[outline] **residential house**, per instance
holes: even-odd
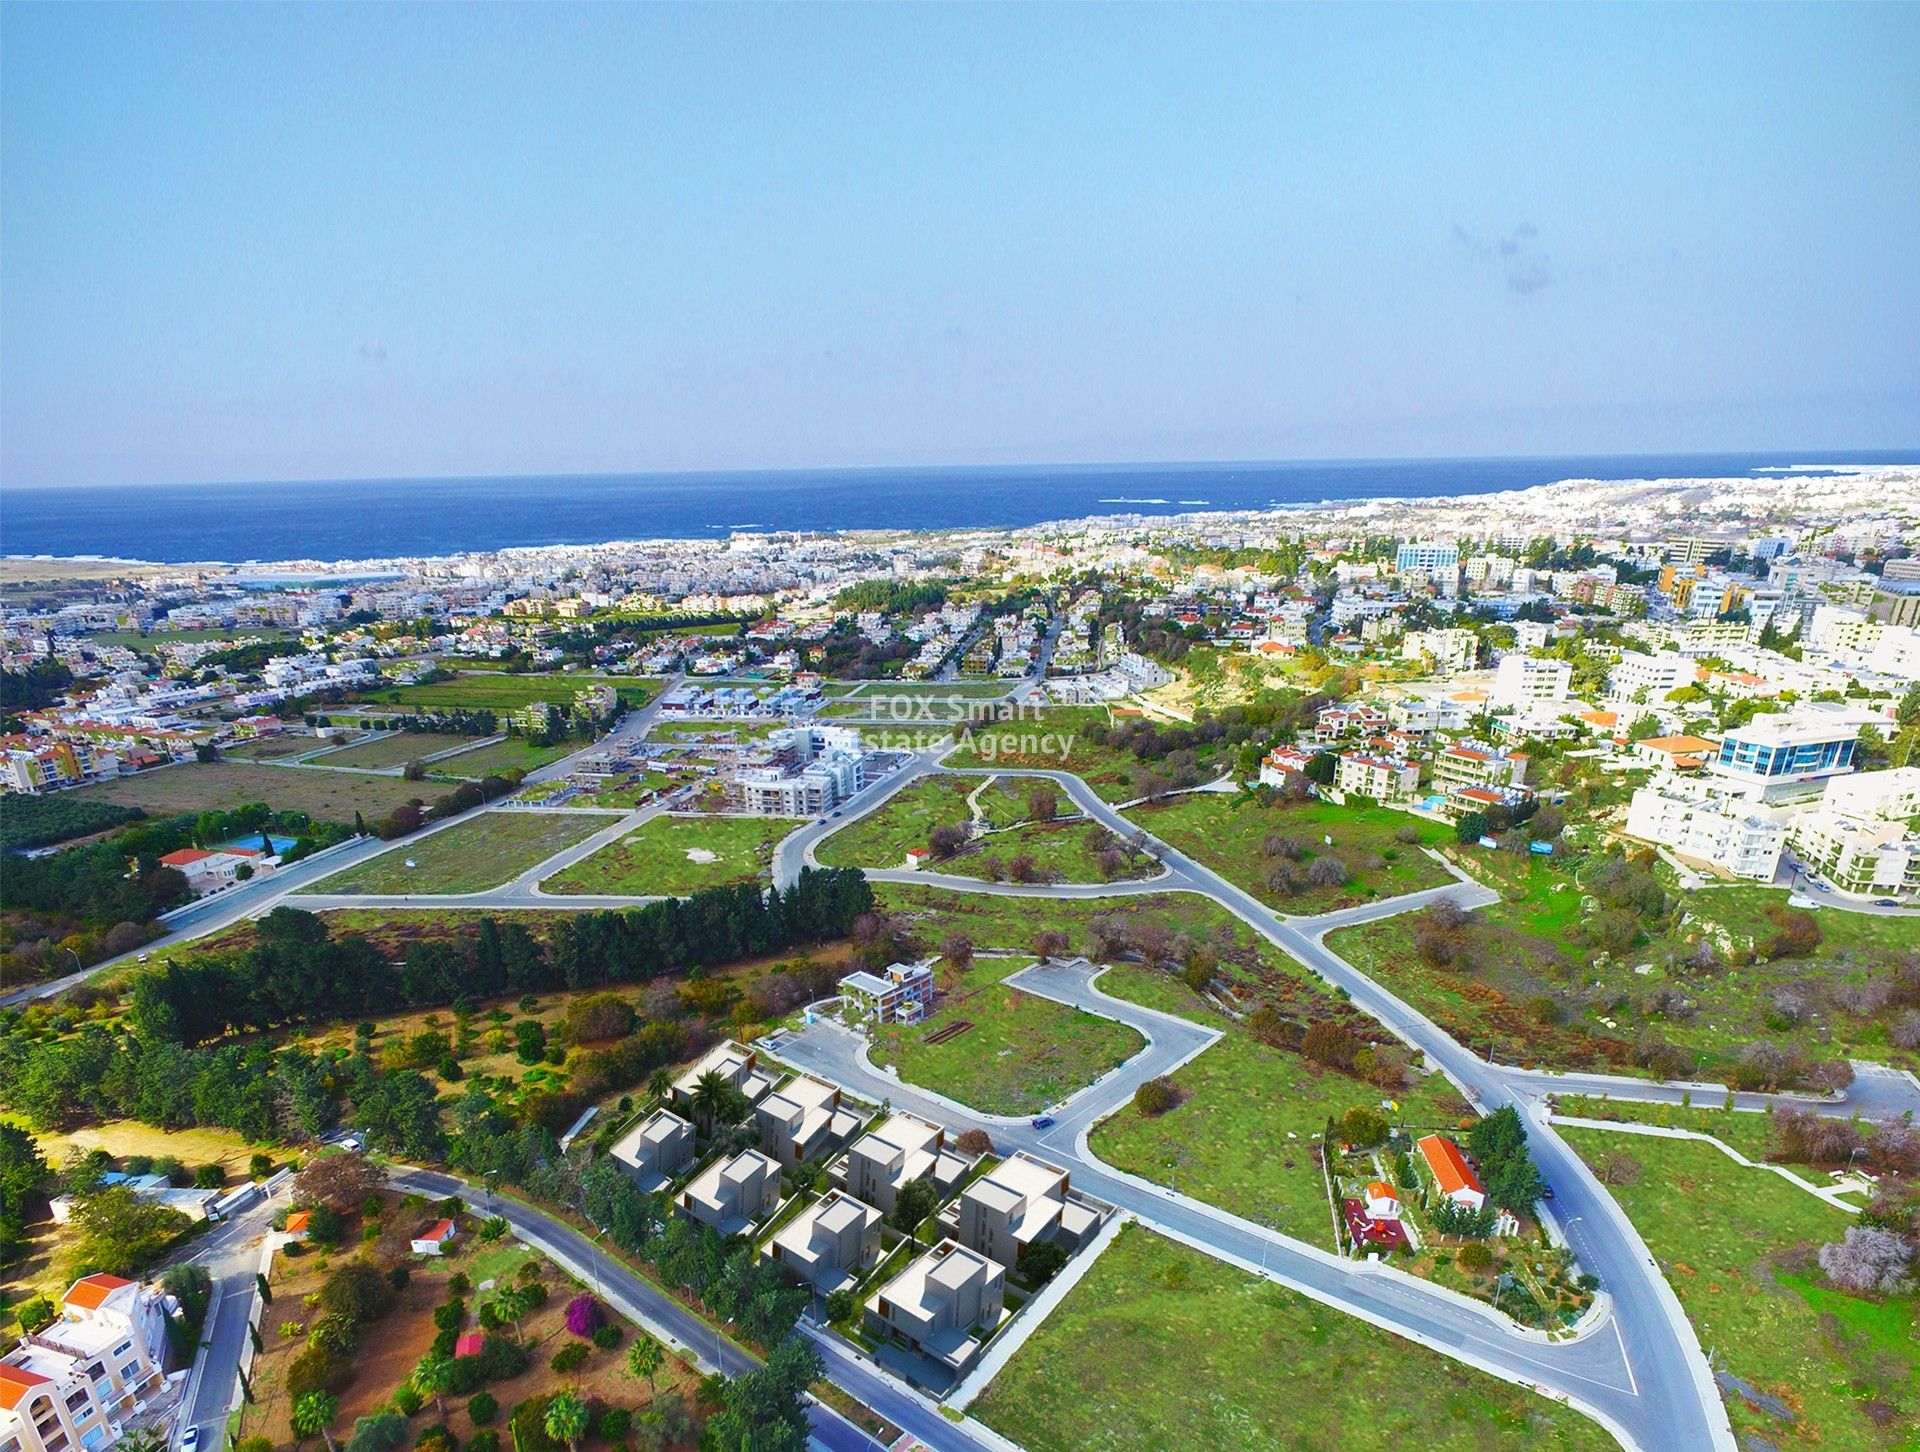
[[[968,1170],[968,1162],[945,1147],[945,1131],[914,1116],[897,1112],[855,1141],[841,1163],[846,1190],[855,1197],[890,1214],[895,1207],[899,1188],[915,1179],[930,1178],[944,1197],[952,1192]]]
[[[1680,772],[1696,771],[1716,754],[1716,743],[1706,738],[1683,734],[1645,738],[1630,743],[1629,754],[1638,760],[1668,770]]]
[[[691,1163],[694,1155],[695,1133],[691,1122],[662,1107],[614,1143],[610,1153],[613,1160],[644,1193],[659,1193],[668,1187],[674,1177]]]
[[[765,1254],[821,1293],[829,1295],[855,1281],[882,1257],[882,1212],[839,1190],[831,1190],[775,1233]]]
[[[162,1386],[170,1297],[117,1276],[93,1274],[74,1282],[62,1299],[59,1318],[38,1332],[25,1335],[0,1361],[0,1447],[10,1452],[97,1452],[117,1439],[127,1418],[141,1411]]]
[[[760,1151],[748,1149],[711,1165],[682,1190],[677,1207],[698,1223],[712,1227],[727,1237],[747,1232],[778,1205],[781,1191],[780,1165]]]
[[[1307,765],[1319,752],[1288,746],[1278,746],[1268,752],[1263,759],[1259,771],[1259,783],[1276,787],[1285,785],[1290,777],[1302,775]]]
[[[1486,1203],[1485,1190],[1477,1174],[1457,1144],[1445,1136],[1434,1134],[1419,1139],[1415,1145],[1439,1195],[1467,1209],[1479,1211]]]
[[[1022,1151],[1016,1151],[1002,1160],[989,1173],[967,1185],[957,1201],[959,1242],[1012,1269],[1031,1246],[1046,1239],[1059,1243],[1069,1252],[1079,1248],[1099,1225],[1099,1211],[1072,1194],[1069,1173]]]
[[[1367,1216],[1373,1220],[1396,1220],[1400,1218],[1401,1208],[1397,1192],[1392,1186],[1380,1181],[1374,1181],[1365,1186],[1364,1203]]]
[[[851,1022],[886,1023],[918,1023],[931,1011],[935,1001],[935,981],[929,961],[921,963],[894,963],[877,974],[860,969],[843,977],[839,983],[846,1019]]]
[[[757,1052],[732,1040],[726,1040],[711,1050],[673,1082],[670,1098],[677,1107],[691,1111],[695,1093],[702,1079],[709,1073],[718,1073],[725,1082],[745,1096],[751,1105],[774,1088],[774,1078],[758,1066]]]
[[[799,1075],[762,1099],[755,1108],[755,1119],[760,1131],[762,1149],[782,1165],[790,1168],[807,1160],[818,1158],[842,1146],[861,1126],[861,1117],[843,1107],[840,1089],[806,1075]]]
[[[437,1256],[442,1255],[446,1246],[457,1237],[457,1227],[452,1219],[440,1219],[411,1240],[411,1249],[414,1254]]]
[[[948,1238],[910,1263],[865,1303],[867,1330],[929,1358],[953,1378],[963,1375],[978,1357],[981,1345],[980,1337],[998,1325],[1004,1314],[1005,1270],[1001,1265]]]
[[[215,850],[188,848],[166,853],[159,860],[160,864],[181,871],[190,888],[198,897],[233,886],[238,882],[269,874],[277,864],[277,859],[256,849],[228,847]]]

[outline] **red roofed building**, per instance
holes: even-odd
[[[1485,1191],[1476,1173],[1457,1144],[1447,1137],[1435,1134],[1424,1137],[1417,1142],[1417,1147],[1439,1193],[1445,1198],[1467,1209],[1476,1210],[1483,1208],[1486,1201]]]
[[[244,866],[249,877],[272,871],[273,862],[256,849],[229,847],[216,850],[188,848],[168,853],[160,859],[161,864],[179,870],[186,878],[189,886],[198,896],[230,887],[240,880],[239,873]]]
[[[479,1355],[484,1347],[484,1336],[478,1332],[466,1332],[456,1338],[454,1354],[455,1359]]]
[[[441,1219],[414,1238],[411,1243],[411,1249],[417,1254],[438,1256],[442,1254],[444,1245],[455,1238],[458,1231],[452,1219]]]

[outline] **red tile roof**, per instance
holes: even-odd
[[[1451,1140],[1441,1135],[1429,1135],[1419,1140],[1417,1144],[1442,1193],[1449,1196],[1465,1189],[1484,1195],[1484,1189],[1459,1147]]]
[[[50,1384],[51,1379],[21,1367],[0,1363],[0,1409],[14,1410],[34,1387]]]
[[[129,1280],[103,1273],[96,1273],[77,1280],[64,1297],[63,1304],[89,1310],[98,1309],[114,1292],[135,1283]]]

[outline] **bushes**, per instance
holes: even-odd
[[[491,1423],[498,1414],[498,1401],[491,1393],[482,1391],[471,1397],[467,1404],[468,1415],[475,1426],[483,1426]]]
[[[458,1452],[458,1443],[450,1429],[443,1425],[435,1425],[424,1430],[415,1444],[419,1452]]]
[[[514,1409],[509,1422],[509,1439],[518,1452],[565,1452],[564,1446],[547,1434],[545,1427],[546,1412],[554,1398],[552,1394],[541,1394],[523,1401]]]
[[[591,1294],[583,1293],[570,1301],[565,1311],[565,1324],[568,1331],[575,1336],[583,1338],[590,1337],[602,1323],[602,1312],[599,1303]]]
[[[1494,1255],[1490,1247],[1482,1242],[1475,1241],[1462,1246],[1456,1256],[1458,1266],[1464,1272],[1475,1275],[1482,1275],[1489,1271],[1494,1263]]]
[[[1160,1077],[1143,1082],[1136,1090],[1133,1103],[1136,1110],[1145,1117],[1156,1117],[1174,1108],[1179,1101],[1178,1093],[1170,1078]]]
[[[610,1408],[601,1412],[595,1425],[595,1433],[601,1440],[616,1444],[622,1442],[629,1434],[633,1421],[632,1412],[622,1408]]]
[[[1385,1143],[1388,1137],[1389,1127],[1385,1118],[1379,1112],[1364,1106],[1357,1106],[1346,1111],[1338,1122],[1338,1133],[1344,1142],[1360,1148],[1372,1148]]]
[[[619,1346],[623,1338],[622,1328],[616,1323],[608,1323],[600,1326],[593,1333],[591,1339],[594,1345],[601,1350],[611,1350]]]
[[[320,1303],[324,1309],[352,1317],[355,1321],[363,1323],[379,1319],[391,1306],[396,1291],[387,1276],[365,1261],[353,1261],[339,1267],[330,1273],[320,1292]]]
[[[404,1441],[407,1430],[406,1419],[390,1411],[356,1419],[349,1439],[345,1444],[345,1452],[390,1452]]]
[[[294,1402],[311,1391],[336,1391],[345,1385],[352,1375],[351,1354],[320,1345],[310,1344],[297,1355],[289,1365],[286,1375],[286,1391]]]
[[[550,1367],[555,1373],[566,1374],[578,1369],[588,1360],[589,1350],[588,1345],[584,1342],[576,1340],[568,1343],[555,1353],[550,1360]]]

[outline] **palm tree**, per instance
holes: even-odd
[[[660,1343],[642,1331],[628,1353],[628,1369],[634,1375],[648,1380],[650,1396],[654,1393],[654,1379],[663,1362],[664,1349]]]
[[[410,1376],[410,1385],[419,1396],[432,1398],[442,1419],[446,1416],[445,1394],[450,1389],[454,1374],[453,1360],[443,1353],[430,1351],[417,1363]]]
[[[700,1075],[691,1096],[693,1109],[707,1131],[711,1133],[715,1118],[722,1109],[733,1086],[721,1070],[711,1069]]]
[[[290,1419],[292,1429],[297,1439],[302,1441],[316,1434],[322,1436],[330,1452],[334,1448],[329,1429],[338,1412],[338,1398],[323,1390],[315,1389],[305,1393],[295,1402]]]
[[[674,1079],[664,1067],[655,1070],[647,1081],[647,1091],[654,1100],[665,1100],[671,1091]]]
[[[586,1433],[589,1416],[588,1406],[576,1390],[569,1388],[555,1395],[545,1412],[544,1429],[549,1437],[565,1441],[571,1452],[577,1452],[579,1439]]]
[[[532,1298],[523,1286],[507,1286],[496,1291],[489,1303],[496,1317],[510,1322],[514,1328],[516,1339],[521,1337],[520,1321],[532,1308]]]

